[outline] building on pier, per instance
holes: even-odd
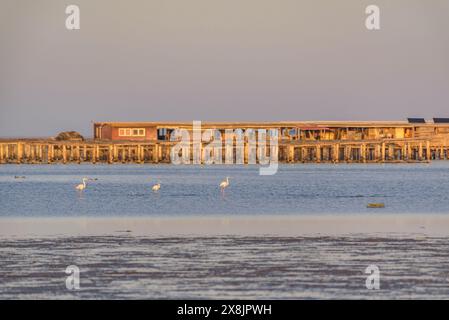
[[[367,140],[398,139],[404,139],[425,138],[430,139],[441,138],[445,139],[449,137],[449,118],[435,118],[431,121],[426,121],[421,118],[409,118],[408,121],[327,121],[277,122],[202,122],[202,129],[215,129],[220,131],[223,137],[226,129],[279,129],[280,141],[335,141],[340,140],[345,141],[352,140],[356,141]],[[95,122],[94,127],[94,140],[123,141],[169,141],[171,133],[177,129],[183,129],[192,130],[192,122]]]
[[[251,122],[202,122],[201,130],[214,129],[221,131],[221,139],[225,139],[225,130],[277,129],[279,137],[278,145],[275,149],[279,161],[287,163],[360,162],[414,162],[449,159],[449,118],[434,118],[431,122],[418,118],[411,118],[406,121],[357,121]],[[177,129],[193,130],[193,122],[136,122],[130,123],[102,122],[94,124],[94,138],[83,141],[59,141],[55,139],[0,139],[0,164],[15,163],[79,163],[83,162],[124,163],[170,163],[173,149],[179,142],[170,140],[172,132]],[[245,138],[242,145],[235,140],[229,147],[223,143],[211,152],[224,155],[229,154],[232,159],[239,152],[244,152],[244,163],[251,163],[249,155],[253,145]],[[205,152],[209,152],[208,142],[201,142],[199,148],[202,160]],[[264,156],[271,156],[271,148],[266,148]],[[193,155],[194,146],[191,142],[188,147]]]

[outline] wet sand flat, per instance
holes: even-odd
[[[334,216],[272,217],[218,217],[138,218],[62,218],[0,219],[0,299],[217,299],[382,299],[449,299],[449,253],[448,218],[442,215],[428,216],[407,215],[383,216]],[[70,265],[77,265],[80,269],[81,290],[69,291],[65,285],[65,268]],[[376,264],[380,270],[380,290],[369,290],[365,288],[366,266]]]
[[[273,216],[214,216],[203,217],[199,216],[159,217],[140,217],[120,218],[116,217],[96,218],[0,218],[0,237],[72,236],[79,235],[85,236],[106,235],[116,235],[120,233],[129,233],[135,236],[211,236],[224,235],[247,236],[261,236],[265,235],[280,236],[342,235],[367,234],[417,234],[433,236],[449,236],[449,215],[437,214],[406,214],[334,215],[312,215],[290,216],[285,215]]]

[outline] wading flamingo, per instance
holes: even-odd
[[[75,189],[81,191],[85,189],[86,189],[87,186],[86,181],[89,179],[87,178],[83,178],[82,181],[82,183],[76,186]]]
[[[224,191],[224,189],[228,187],[230,183],[229,182],[229,177],[225,177],[227,178],[221,182],[219,186],[220,186],[221,190]]]
[[[153,192],[157,192],[161,187],[161,185],[159,181],[157,184],[153,185],[152,190]]]

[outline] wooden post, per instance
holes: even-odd
[[[132,162],[133,161],[132,156],[132,151],[130,146],[129,145],[126,149],[127,156],[127,160],[128,162]]]
[[[316,162],[319,163],[321,162],[321,145],[317,145],[316,148]]]
[[[339,162],[339,152],[340,146],[337,142],[337,144],[334,144],[333,151],[334,151],[333,154],[334,154],[333,157],[334,162],[337,163]]]
[[[429,162],[432,158],[431,150],[430,145],[430,141],[428,141],[430,140],[426,141],[426,155],[428,161],[429,159]]]
[[[118,149],[116,145],[113,145],[113,161],[118,161]]]
[[[6,144],[5,147],[5,162],[8,163],[9,161],[9,144]]]
[[[75,162],[76,160],[79,165],[81,162],[80,146],[78,143],[75,148]]]
[[[65,143],[64,145],[63,143],[62,148],[63,164],[66,164],[67,162],[67,151]]]
[[[206,155],[206,149],[204,148],[204,144],[200,142],[199,145],[200,160],[200,164],[204,164],[205,163]],[[213,158],[213,152],[212,150],[212,155],[210,155],[210,158],[214,159]]]
[[[224,163],[227,164],[233,164],[234,162],[234,143],[232,139],[230,145],[226,145],[225,150],[224,156],[225,154],[225,159]]]
[[[37,162],[41,162],[42,160],[41,154],[42,154],[41,144],[37,144],[39,145],[36,145],[36,160]]]
[[[32,163],[34,163],[34,145],[30,144],[27,144],[28,148],[27,162]]]
[[[364,164],[366,161],[366,146],[367,145],[363,144],[361,146],[361,160]]]
[[[385,142],[382,142],[381,149],[381,160],[383,163],[386,159],[386,146]]]
[[[91,161],[93,165],[94,164],[96,163],[96,149],[95,145],[93,146],[92,147],[92,157]]]
[[[288,149],[287,162],[294,162],[294,146],[292,145],[288,145],[287,147]]]
[[[114,153],[113,155],[114,150],[112,145],[109,145],[108,148],[108,163],[111,164],[113,163],[114,159]]]
[[[421,161],[422,159],[422,153],[423,155],[422,148],[422,142],[419,143],[418,152],[418,160]]]
[[[53,151],[53,145],[47,145],[47,164],[48,164],[52,163],[53,159],[53,154],[52,149]]]
[[[142,163],[141,150],[141,145],[139,144],[136,149],[137,157],[137,161],[139,164]]]
[[[152,151],[153,161],[154,163],[158,163],[159,161],[159,144],[157,143],[155,143],[153,147],[153,153]]]
[[[29,144],[24,144],[23,147],[23,158],[24,162],[28,162],[29,158]]]
[[[119,156],[120,154],[120,159],[121,163],[125,163],[126,159],[125,150],[123,146],[121,146],[118,148]]]
[[[0,163],[4,163],[4,145],[2,144],[0,144]]]
[[[95,147],[96,150],[95,155],[95,162],[98,162],[100,158],[100,147],[101,146],[97,145]]]
[[[412,160],[412,150],[411,143],[408,143],[407,146],[407,160],[410,160],[408,161]]]
[[[351,156],[351,148],[352,150],[351,146],[345,146],[345,161],[348,162],[350,160]]]
[[[22,160],[23,154],[23,147],[21,143],[18,143],[17,146],[17,163],[20,164]]]
[[[375,147],[375,161],[381,161],[381,144],[377,144]]]
[[[394,155],[394,146],[391,144],[389,144],[388,149],[388,160],[394,160],[395,156]]]

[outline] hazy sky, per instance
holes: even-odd
[[[0,0],[0,136],[39,136],[54,135],[61,130],[76,130],[91,135],[91,121],[226,120],[401,120],[408,116],[449,116],[449,0],[344,0],[121,0]],[[381,8],[381,31],[368,31],[365,27],[365,7],[374,3]],[[81,30],[69,31],[65,28],[65,7],[71,4],[79,5],[81,12]]]

